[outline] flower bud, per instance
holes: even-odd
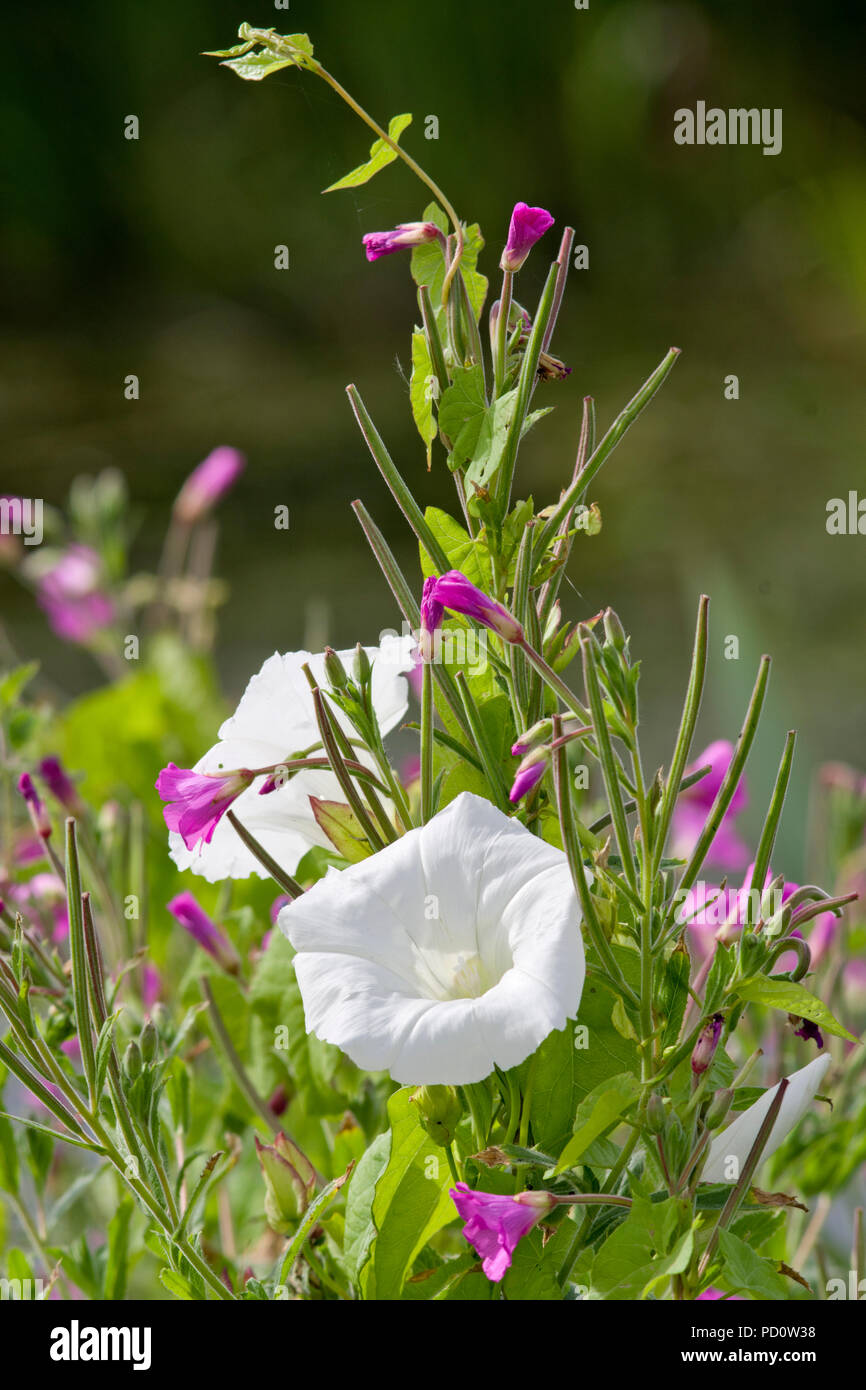
[[[18,789],[25,801],[34,828],[41,839],[46,840],[50,838],[52,831],[51,823],[43,804],[37,793],[29,773],[22,773],[18,782]]]
[[[332,689],[337,690],[343,690],[348,686],[349,678],[344,666],[339,656],[333,648],[326,646],[324,656],[324,664],[325,674]]]
[[[691,1059],[691,1066],[694,1076],[700,1076],[704,1074],[712,1062],[719,1040],[724,1020],[723,1014],[717,1012],[702,1030],[695,1045]]]
[[[626,650],[628,639],[617,615],[612,608],[607,608],[604,613],[603,622],[606,638],[616,651],[622,653]]]
[[[139,1044],[134,1040],[130,1040],[124,1055],[123,1064],[125,1073],[130,1080],[134,1080],[141,1074],[143,1063],[142,1054]]]
[[[139,1039],[139,1045],[142,1059],[146,1063],[151,1063],[156,1059],[159,1041],[157,1029],[152,1019],[147,1019],[143,1027]]]
[[[300,1149],[281,1131],[270,1145],[264,1145],[255,1137],[256,1150],[266,1186],[265,1211],[270,1227],[280,1234],[286,1234],[306,1209],[317,1184],[315,1170]]]
[[[459,1097],[454,1087],[442,1085],[429,1085],[418,1088],[411,1096],[411,1100],[416,1106],[420,1121],[424,1129],[437,1145],[444,1147],[451,1143],[463,1112]]]
[[[355,681],[362,687],[367,685],[371,676],[372,668],[369,656],[363,645],[359,642],[356,646],[353,662],[353,673]]]
[[[715,1093],[706,1111],[704,1118],[704,1124],[708,1130],[713,1131],[719,1128],[724,1122],[730,1110],[734,1096],[734,1091],[729,1088],[724,1088]]]
[[[647,1107],[646,1117],[648,1126],[653,1133],[658,1134],[662,1132],[665,1126],[666,1118],[666,1111],[662,1097],[654,1092],[650,1097]]]

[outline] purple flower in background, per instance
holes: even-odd
[[[403,248],[418,246],[431,241],[442,234],[434,222],[412,222],[398,225],[395,229],[384,232],[367,233],[362,238],[368,262],[373,262],[384,256],[391,254]]]
[[[233,945],[203,909],[189,891],[184,891],[171,900],[167,905],[167,909],[198,944],[231,973],[236,973],[239,966],[239,959]]]
[[[37,581],[37,601],[45,612],[54,631],[65,640],[84,645],[114,620],[114,603],[100,587],[102,575],[100,557],[89,547],[74,543],[61,553],[59,558]]]
[[[38,766],[39,775],[57,801],[73,814],[79,814],[83,808],[75,785],[69,777],[58,758],[50,757],[42,760]]]
[[[673,852],[676,857],[688,857],[694,849],[733,756],[733,746],[728,740],[718,740],[707,747],[687,771],[691,773],[710,763],[711,770],[704,778],[679,796],[673,818]],[[749,848],[733,829],[733,820],[747,805],[747,794],[745,779],[741,779],[709,850],[708,860],[727,870],[741,869],[748,863]]]
[[[173,510],[176,518],[186,525],[190,525],[204,517],[233,485],[245,466],[245,457],[237,450],[227,446],[220,446],[212,451],[193,471],[185,481],[175,501]]]
[[[158,969],[151,963],[147,962],[143,965],[142,974],[142,1001],[145,1012],[149,1014],[159,999],[162,989],[162,982]]]
[[[548,764],[548,758],[547,749],[539,748],[528,754],[519,765],[508,797],[512,803],[516,803],[535,788],[543,778]]]
[[[234,801],[253,782],[253,774],[244,769],[230,772],[223,776],[197,773],[191,770],[178,768],[171,762],[160,774],[155,785],[160,797],[169,804],[164,807],[164,818],[169,829],[180,834],[187,849],[192,850],[201,841],[210,842],[218,822]]]
[[[501,1281],[511,1264],[513,1253],[521,1238],[549,1213],[556,1202],[552,1195],[544,1191],[523,1192],[511,1197],[473,1191],[462,1181],[449,1191],[461,1217],[465,1222],[463,1234],[481,1256],[484,1273],[493,1282]]]
[[[22,773],[18,782],[18,790],[26,802],[33,826],[42,840],[46,840],[51,836],[52,830],[51,824],[42,802],[28,773]]]
[[[697,1296],[696,1301],[709,1300],[745,1301],[744,1297],[739,1295],[728,1295],[716,1288],[710,1287]]]
[[[423,659],[430,661],[433,655],[432,638],[434,632],[442,625],[445,607],[480,622],[501,636],[507,643],[521,642],[524,635],[522,626],[504,606],[488,596],[457,570],[452,570],[437,578],[429,577],[424,583],[421,606],[421,633],[420,646]]]
[[[554,219],[549,212],[540,207],[531,207],[520,201],[513,209],[507,241],[501,257],[500,268],[504,271],[514,272],[519,271],[536,241],[554,224]]]

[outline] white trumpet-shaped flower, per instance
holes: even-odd
[[[364,861],[331,873],[279,913],[279,925],[296,950],[294,965],[303,1000],[307,1030],[343,1049],[362,1069],[387,1071],[402,1084],[466,1084],[482,1080],[498,1065],[505,1070],[522,1062],[547,1036],[577,1014],[585,973],[580,915],[565,855],[536,837],[481,798],[464,792],[430,821]]]
[[[203,773],[275,765],[320,741],[312,695],[302,667],[307,663],[316,679],[327,689],[324,654],[304,651],[271,655],[249,682],[235,713],[219,729],[219,742],[196,763],[193,771]],[[313,846],[330,847],[311,812],[310,795],[329,800],[346,800],[332,772],[305,769],[265,796],[259,793],[267,778],[260,776],[231,805],[240,822],[287,872],[293,873],[304,854]],[[177,831],[169,834],[170,855],[180,869],[189,869],[210,881],[268,875],[225,817],[216,826],[210,843],[200,842],[190,851]],[[365,648],[372,664],[371,697],[382,734],[387,734],[399,724],[408,709],[408,683],[403,673],[413,668],[414,638],[383,634],[380,647]],[[348,733],[352,732],[345,717],[332,704],[331,713]],[[351,669],[353,650],[338,653],[347,669]]]
[[[712,1142],[707,1161],[700,1180],[707,1183],[737,1182],[778,1089],[777,1085],[768,1089],[760,1099],[736,1117]],[[787,1079],[789,1083],[767,1142],[762,1152],[762,1161],[770,1156],[782,1143],[807,1111],[825,1075],[831,1060],[829,1054],[822,1054]]]

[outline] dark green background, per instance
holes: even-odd
[[[140,513],[136,565],[154,564],[170,501],[185,474],[214,444],[233,443],[249,456],[248,472],[224,507],[220,563],[233,588],[223,616],[217,662],[231,698],[273,648],[291,649],[324,625],[337,646],[372,639],[397,616],[347,505],[360,494],[410,566],[409,538],[357,434],[342,388],[354,380],[421,501],[450,505],[453,493],[439,453],[429,477],[407,408],[408,333],[416,308],[404,256],[367,266],[359,237],[420,215],[426,196],[406,169],[394,165],[367,188],[321,197],[318,191],[365,157],[370,135],[313,76],[286,70],[260,85],[244,83],[198,50],[231,45],[239,21],[311,32],[319,58],[381,119],[411,109],[416,121],[403,140],[489,240],[483,269],[493,275],[514,200],[544,204],[590,248],[590,270],[572,273],[555,347],[575,370],[566,385],[542,387],[536,401],[558,407],[523,447],[517,490],[549,502],[571,470],[583,393],[594,394],[603,428],[672,343],[684,354],[667,385],[592,488],[605,518],[601,536],[576,545],[565,604],[575,619],[613,603],[644,660],[645,741],[656,762],[666,759],[685,678],[697,594],[712,594],[712,658],[701,733],[734,736],[761,651],[775,655],[774,679],[751,775],[755,803],[766,795],[786,727],[802,730],[794,807],[785,829],[789,866],[798,867],[808,772],[824,757],[864,763],[864,537],[827,536],[826,500],[865,485],[863,409],[866,295],[866,161],[863,21],[860,6],[595,0],[582,12],[566,0],[533,4],[292,1],[289,12],[227,0],[117,0],[113,3],[46,6],[6,27],[2,124],[8,187],[2,233],[4,319],[0,343],[4,464],[0,489],[61,503],[74,473],[114,465],[126,473]],[[784,151],[773,159],[754,147],[684,148],[673,144],[673,111],[702,99],[710,105],[784,108]],[[52,640],[32,602],[0,574],[3,623],[20,655],[40,655],[49,678],[74,692],[99,679],[87,656]],[[532,306],[558,241],[551,232],[520,277],[518,296]],[[140,375],[141,401],[123,401],[123,376]],[[272,529],[274,504],[291,507],[290,532]],[[275,244],[290,246],[291,270],[273,269]],[[740,401],[723,399],[725,374],[739,375]],[[725,635],[739,635],[740,661],[723,659]],[[140,117],[139,142],[122,138],[127,113]],[[424,140],[423,117],[439,116],[439,142]]]

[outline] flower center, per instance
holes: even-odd
[[[460,953],[451,962],[452,981],[449,993],[452,998],[477,998],[484,994],[492,985],[482,960],[478,954]]]

